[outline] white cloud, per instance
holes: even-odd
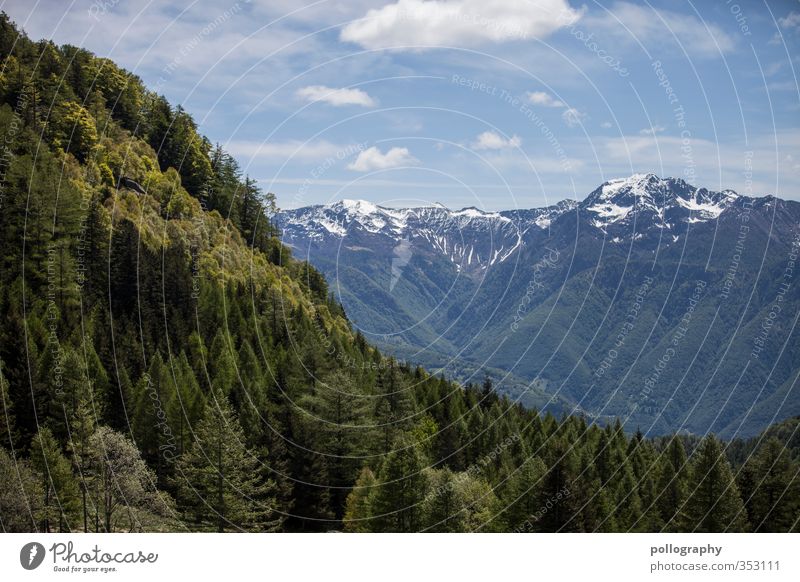
[[[517,148],[522,144],[521,138],[514,134],[511,138],[507,139],[495,132],[489,131],[485,132],[481,133],[471,145],[472,148],[478,150],[496,150],[512,148]]]
[[[554,98],[553,96],[546,92],[540,91],[528,92],[527,97],[532,104],[546,107],[559,108],[565,107],[565,104],[561,101]]]
[[[574,127],[582,123],[582,121],[586,119],[587,115],[575,108],[566,108],[563,112],[561,117],[564,123],[569,127]]]
[[[800,13],[792,11],[787,16],[778,18],[778,23],[780,27],[789,30],[800,31]]]
[[[375,100],[364,91],[360,89],[332,88],[321,85],[314,85],[301,88],[296,93],[297,96],[310,102],[321,101],[334,106],[338,106],[357,105],[365,107],[372,107],[376,105]]]
[[[509,1],[489,0],[399,0],[395,3],[368,11],[364,18],[352,22],[343,28],[340,37],[342,41],[352,42],[367,48],[407,47],[412,49],[433,46],[478,46],[484,44],[534,38],[543,38],[565,25],[580,18],[582,12],[573,10],[566,0]]]
[[[648,6],[624,2],[616,2],[609,13],[586,19],[588,25],[620,40],[628,42],[640,42],[646,46],[658,46],[673,45],[677,42],[680,50],[684,50],[691,56],[713,57],[731,51],[735,48],[735,42],[732,36],[719,27],[690,14],[660,9],[656,10]]]
[[[607,129],[612,127],[612,123],[608,121],[605,121],[600,124],[601,127]]]
[[[641,129],[639,132],[640,135],[655,135],[659,133],[663,133],[666,129],[666,127],[661,125],[655,125],[648,128]]]
[[[418,164],[420,162],[410,154],[408,148],[395,147],[390,149],[384,154],[378,148],[373,146],[361,152],[355,161],[348,165],[347,168],[354,171],[364,172]]]
[[[308,142],[297,140],[289,140],[282,142],[236,141],[232,141],[225,144],[225,148],[231,155],[249,158],[259,158],[281,160],[293,159],[314,160],[335,156],[342,156],[341,152],[355,151],[356,146],[350,145],[339,145],[323,140]]]

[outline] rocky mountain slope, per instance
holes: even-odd
[[[285,242],[325,273],[351,319],[367,337],[398,355],[467,378],[489,374],[511,395],[532,406],[550,405],[598,416],[629,415],[629,422],[658,433],[680,430],[703,433],[711,429],[731,435],[755,433],[770,422],[800,412],[800,399],[792,396],[800,355],[794,324],[800,305],[794,271],[800,235],[800,204],[769,196],[757,198],[699,188],[678,179],[641,174],[604,183],[580,202],[567,201],[545,208],[492,212],[471,208],[452,210],[440,206],[394,210],[358,200],[281,212],[277,220]]]

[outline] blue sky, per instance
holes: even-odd
[[[800,200],[800,90],[798,86],[800,2],[780,1],[567,2],[563,0],[353,0],[345,1],[231,0],[180,2],[125,0],[62,1],[6,0],[1,6],[30,36],[83,46],[115,60],[194,115],[202,132],[234,154],[245,170],[278,196],[279,206],[287,208],[357,197],[390,206],[439,202],[452,207],[475,206],[489,210],[542,206],[568,197],[581,199],[606,179],[643,172],[683,178],[698,186]]]

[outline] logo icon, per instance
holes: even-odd
[[[23,546],[20,552],[20,562],[23,568],[27,570],[33,570],[40,566],[45,557],[45,549],[43,545],[37,542],[30,542]]]

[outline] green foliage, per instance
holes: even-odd
[[[429,481],[423,471],[423,462],[419,451],[413,442],[406,439],[399,439],[386,457],[377,478],[377,483],[369,502],[372,531],[413,532],[421,528],[423,521],[423,505]]]
[[[729,463],[725,457],[719,440],[712,435],[705,438],[692,459],[689,487],[689,496],[686,503],[689,529],[697,532],[744,531],[747,521],[742,500]]]
[[[42,490],[44,491],[41,530],[45,532],[56,531],[67,532],[77,527],[80,517],[80,501],[78,484],[73,474],[71,465],[64,455],[51,431],[46,427],[41,429],[34,438],[31,447],[31,458],[32,466],[42,478]]]
[[[244,434],[225,397],[217,392],[213,401],[207,406],[205,416],[196,429],[195,440],[190,450],[179,460],[177,470],[182,491],[180,497],[191,520],[200,525],[214,525],[219,533],[229,529],[244,531],[270,531],[280,525],[275,513],[274,483],[264,474],[269,471],[246,446]]]
[[[12,457],[4,448],[0,448],[0,528],[4,532],[34,532],[39,531],[39,524],[44,513],[42,503],[44,496],[40,480],[33,470],[29,461]]]

